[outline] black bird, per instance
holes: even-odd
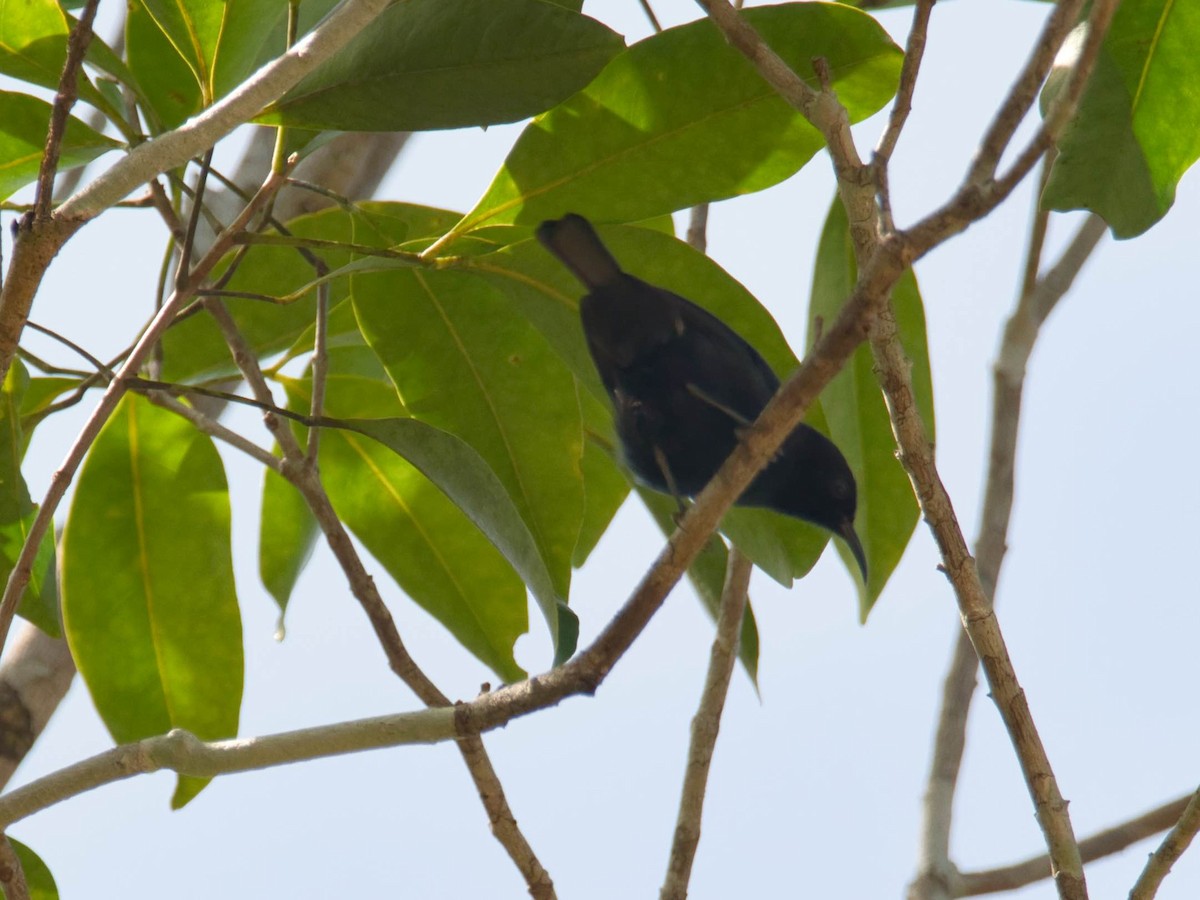
[[[779,386],[779,380],[758,352],[718,318],[685,298],[624,273],[585,218],[571,213],[558,220],[544,222],[537,228],[537,239],[589,289],[579,305],[589,351],[615,410],[615,424],[627,465],[643,484],[680,499],[698,494],[736,447],[741,429],[753,423]],[[856,482],[843,455],[828,438],[802,422],[787,438],[772,462],[757,476],[737,502],[743,506],[764,507],[822,526],[845,540],[866,579],[868,563],[853,525],[856,509]]]

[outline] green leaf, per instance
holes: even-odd
[[[138,0],[137,4],[146,10],[191,72],[193,80],[200,86],[203,105],[208,105],[223,93],[240,82],[252,69],[265,39],[274,29],[279,19],[286,14],[286,4],[275,0]]]
[[[484,197],[453,231],[457,236],[486,224],[533,224],[574,209],[599,222],[631,222],[701,203],[761,190],[791,176],[824,145],[821,135],[762,80],[750,64],[720,36],[713,24],[704,20],[668,30],[642,41],[615,58],[586,89],[535,120],[525,129]],[[827,58],[837,95],[855,122],[879,110],[895,92],[902,55],[874,18],[837,4],[799,3],[745,10],[744,16],[800,74],[811,73],[813,57]]]
[[[43,860],[29,847],[16,839],[8,837],[21,864],[29,894],[30,900],[58,900],[59,896],[56,883],[51,872]],[[7,893],[0,889],[0,896],[7,896]]]
[[[128,66],[141,88],[144,101],[144,110],[149,119],[148,126],[152,133],[158,134],[175,127],[202,109],[203,102],[200,85],[187,62],[155,21],[142,2],[127,3],[125,30]]]
[[[1118,8],[1077,112],[1059,140],[1057,157],[1041,203],[1053,210],[1090,209],[1104,218],[1117,238],[1135,237],[1153,226],[1173,205],[1178,181],[1200,156],[1200,60],[1195,48],[1200,38],[1200,5],[1166,0],[1126,0]],[[1044,106],[1052,100],[1065,76],[1065,69],[1053,75],[1043,96]]]
[[[57,89],[65,60],[68,29],[65,16],[60,6],[53,0],[5,0],[0,5],[0,74],[43,87]],[[43,123],[43,141],[46,128]]]
[[[7,580],[25,544],[37,510],[31,499],[20,467],[28,441],[21,422],[21,413],[30,380],[25,366],[17,359],[10,367],[0,394],[0,579]],[[55,638],[61,634],[57,593],[53,581],[54,542],[52,534],[46,534],[35,558],[29,583],[22,597],[18,614]]]
[[[821,400],[831,436],[846,457],[858,482],[857,528],[869,563],[870,579],[865,586],[860,583],[860,619],[865,620],[903,554],[920,517],[919,508],[910,483],[895,454],[895,443],[886,406],[873,370],[874,362],[870,347],[864,343],[823,392]],[[856,268],[845,210],[836,198],[827,217],[819,245],[809,312],[810,322],[820,316],[826,324],[833,322],[856,281]],[[931,432],[929,440],[935,439],[932,384],[922,301],[915,277],[910,269],[901,278],[893,292],[891,304],[903,349],[912,363],[911,375],[917,408]],[[852,574],[858,570],[847,550],[839,544],[838,549]]]
[[[528,627],[525,585],[497,546],[524,570],[555,631],[559,618],[552,586],[527,529],[498,481],[476,453],[457,438],[415,420],[394,417],[402,411],[393,389],[368,351],[364,366],[362,351],[332,352],[327,390],[328,410],[340,416],[340,427],[327,429],[321,436],[321,475],[340,517],[410,597],[443,624],[464,646],[508,682],[524,677],[511,652],[515,641]],[[293,406],[308,406],[308,382],[286,381]]]
[[[79,388],[82,379],[76,377],[56,376],[32,377],[22,395],[20,409],[26,442],[36,422],[31,423],[30,419],[42,413],[64,393]]]
[[[99,435],[80,472],[62,540],[61,582],[64,628],[73,656],[102,718],[117,743],[129,742],[183,727],[205,740],[231,737],[237,730],[243,678],[242,634],[231,561],[229,496],[221,461],[210,439],[179,417],[135,396],[126,396]],[[208,780],[181,776],[172,803],[177,809],[198,792]]]
[[[328,209],[292,220],[287,227],[297,238],[349,242],[357,238],[365,243],[382,246],[436,236],[458,217],[456,213],[402,203],[363,203],[351,213],[341,209]],[[312,324],[315,318],[316,296],[313,290],[284,305],[256,299],[227,298],[226,306],[259,359],[290,349],[302,335],[308,335],[307,347],[311,349]],[[180,382],[238,375],[237,370],[218,328],[207,315],[195,315],[183,320],[164,335],[164,379]],[[317,275],[295,247],[260,245],[252,247],[225,289],[278,297],[292,294],[312,284]],[[341,317],[330,316],[330,345],[346,340],[357,340],[357,323],[347,307]],[[351,262],[350,250],[312,249],[333,271]],[[340,278],[330,281],[330,310],[349,295],[349,279]]]
[[[384,131],[413,131],[452,128],[516,121],[549,108],[587,84],[623,46],[622,38],[597,21],[556,5],[534,0],[398,0],[335,57],[297,85],[258,120],[262,122],[320,129]]]
[[[351,290],[362,333],[388,372],[408,415],[461,437],[483,458],[502,482],[532,534],[560,597],[568,596],[573,551],[579,534],[584,502],[580,460],[584,451],[579,404],[571,374],[539,334],[486,280],[463,272],[405,269],[353,277]]]
[[[714,534],[688,569],[688,576],[706,610],[715,622],[719,612],[725,577],[728,552],[725,544]],[[759,657],[759,639],[755,616],[748,598],[742,625],[738,657],[753,685],[758,689],[757,672]],[[672,498],[638,487],[638,494],[664,534],[668,537],[675,530],[674,515],[676,511]]]
[[[0,199],[6,199],[22,187],[36,180],[44,149],[52,106],[40,99],[24,94],[0,91],[0,123],[4,124],[0,132]],[[118,147],[118,143],[98,133],[73,117],[69,117],[61,149],[59,169],[64,170],[87,163],[109,150]]]
[[[318,525],[302,495],[280,475],[270,469],[265,469],[259,547],[259,571],[261,580],[280,608],[282,615],[301,572],[307,564],[319,533]]]

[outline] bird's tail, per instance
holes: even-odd
[[[622,274],[619,265],[600,240],[590,223],[582,216],[571,213],[558,220],[545,221],[536,229],[536,235],[540,242],[556,257],[590,290],[610,284]]]

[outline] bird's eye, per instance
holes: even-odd
[[[829,481],[829,489],[832,497],[838,500],[844,500],[849,497],[852,489],[850,483],[844,479],[839,478]]]

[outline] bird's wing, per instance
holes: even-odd
[[[779,380],[761,355],[746,341],[711,313],[683,298],[676,297],[682,330],[677,339],[680,345],[684,346],[692,364],[687,370],[693,374],[687,389],[696,397],[728,415],[741,426],[754,420],[778,388]]]

